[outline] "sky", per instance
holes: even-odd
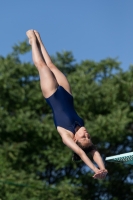
[[[133,62],[133,0],[62,0],[18,0],[0,0],[0,55],[5,56],[12,52],[12,46],[26,40],[26,31],[30,29],[35,29],[39,31],[43,41],[50,55],[56,55],[56,52],[69,51],[73,53],[76,62],[80,62],[87,59],[98,62],[109,57],[116,58],[121,62],[121,66],[124,71],[129,69],[129,67]],[[22,61],[28,61],[32,62],[31,52],[22,57]]]

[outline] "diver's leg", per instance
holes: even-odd
[[[54,74],[59,85],[60,85],[67,91],[71,94],[71,90],[70,85],[65,75],[53,64],[51,59],[44,45],[38,32],[34,30],[34,32],[38,40],[38,42],[40,45],[40,49],[44,59],[47,65],[53,73]]]
[[[32,55],[33,61],[38,70],[40,77],[40,83],[42,91],[43,94],[45,98],[47,98],[53,94],[56,90],[58,86],[58,84],[53,74],[49,68],[46,64],[41,54],[37,44],[37,39],[35,35],[33,30],[28,30],[30,31],[26,31],[28,32],[26,33],[29,39],[29,43],[31,44],[32,51]]]

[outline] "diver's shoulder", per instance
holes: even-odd
[[[74,134],[70,131],[62,127],[58,126],[57,125],[57,130],[61,137],[63,138],[63,136],[67,136],[66,135],[72,138],[74,137]]]

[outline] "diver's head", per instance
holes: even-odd
[[[90,135],[87,131],[85,127],[78,127],[80,126],[76,127],[75,132],[74,140],[77,145],[83,150],[84,150],[85,153],[88,153],[94,150],[96,150],[96,148],[94,144],[92,142]],[[81,160],[79,156],[75,153],[73,155],[73,160],[76,161]]]
[[[75,130],[74,141],[77,143],[81,143],[84,148],[85,146],[85,148],[90,146],[92,142],[91,143],[91,138],[89,133],[87,131],[85,127],[81,127],[77,126]]]

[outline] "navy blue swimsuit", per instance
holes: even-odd
[[[49,98],[45,98],[47,102],[50,106],[52,108],[54,123],[57,129],[57,126],[59,126],[64,128],[72,132],[73,133],[75,133],[75,128],[78,124],[80,127],[85,125],[83,119],[78,116],[74,108],[73,100],[73,96],[66,91],[62,86],[58,86],[58,87],[54,94],[52,94]]]

